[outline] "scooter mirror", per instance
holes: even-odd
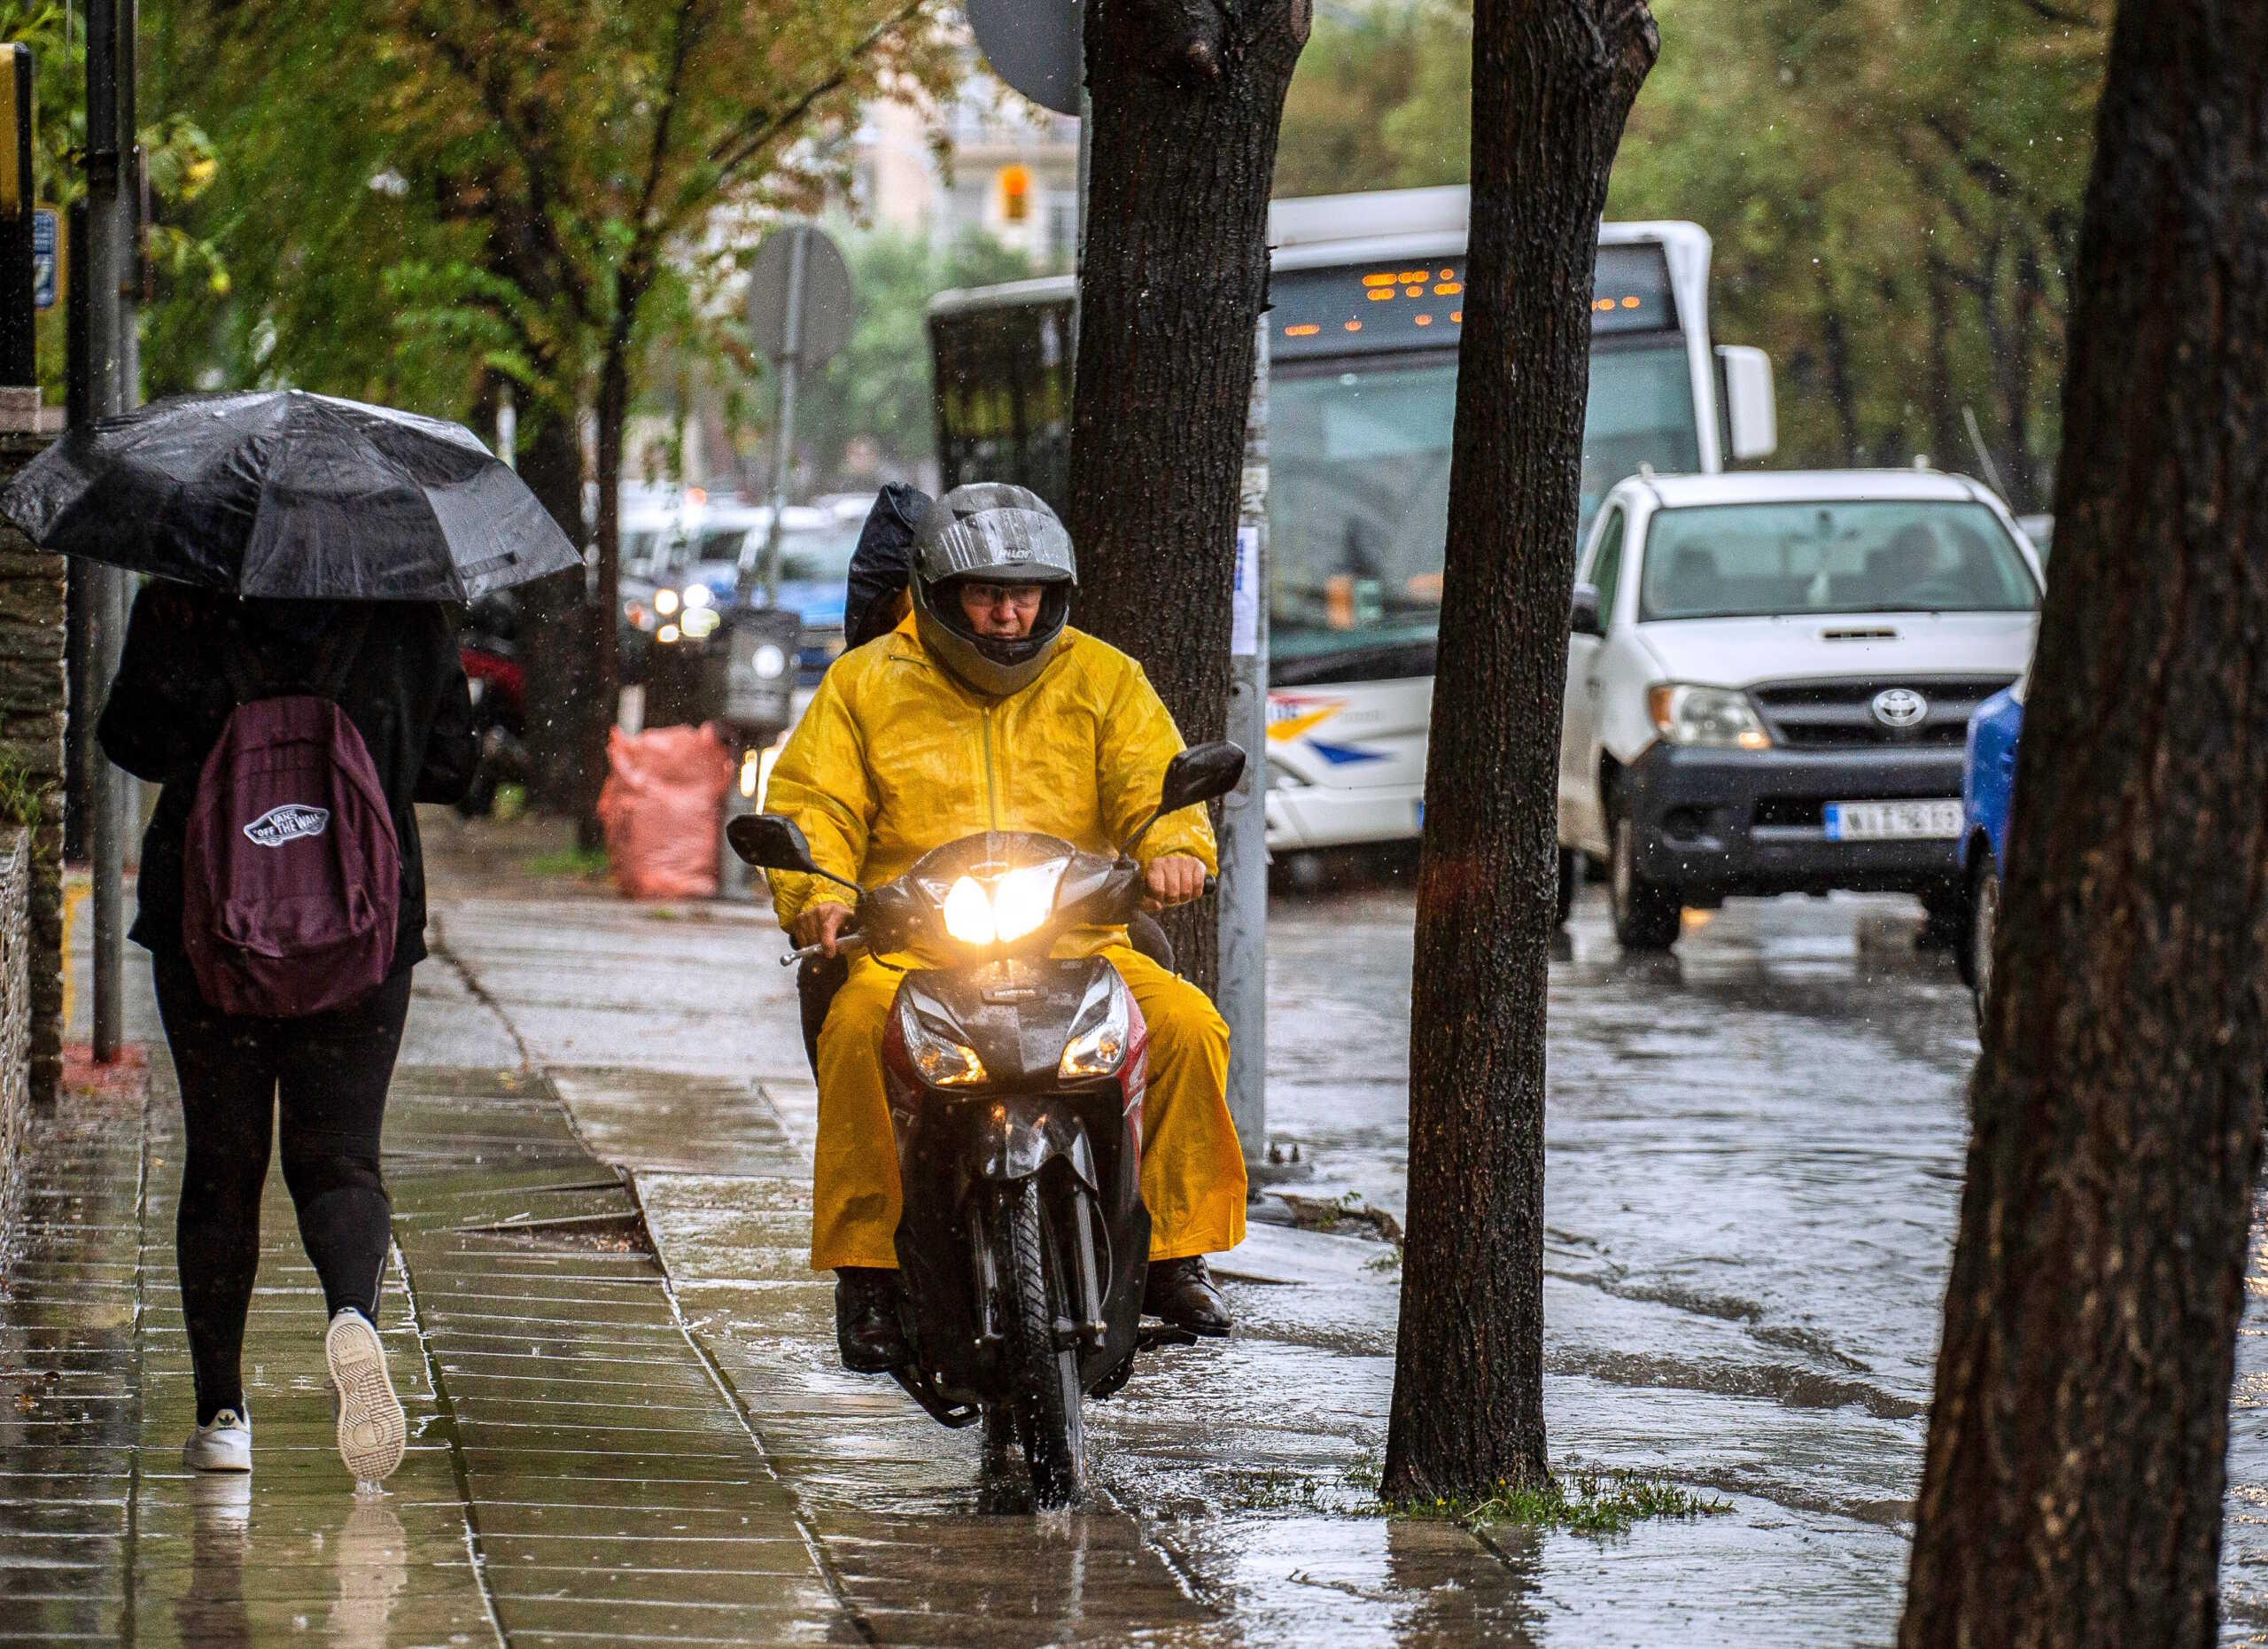
[[[766,869],[819,874],[805,837],[796,824],[781,816],[759,813],[734,816],[726,826],[726,839],[735,853],[747,864]]]
[[[1244,750],[1224,740],[1187,748],[1174,758],[1167,769],[1161,787],[1160,813],[1168,813],[1228,794],[1240,781],[1247,760]]]

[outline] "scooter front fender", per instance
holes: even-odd
[[[1010,1183],[1032,1178],[1052,1161],[1064,1160],[1076,1178],[1092,1193],[1098,1192],[1096,1168],[1085,1130],[1068,1107],[1033,1099],[1013,1098],[998,1101],[987,1109],[967,1139],[968,1165],[972,1180]]]

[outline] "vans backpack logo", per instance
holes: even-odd
[[[294,840],[322,835],[329,826],[331,815],[327,808],[300,804],[287,804],[278,806],[243,828],[244,835],[257,845],[277,849]]]

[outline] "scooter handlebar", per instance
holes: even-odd
[[[795,966],[804,961],[820,958],[826,953],[819,943],[793,949],[780,959],[781,967]],[[838,933],[836,942],[838,953],[845,952],[862,944],[860,937],[855,930]]]

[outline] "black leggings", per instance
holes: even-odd
[[[283,1168],[306,1250],[323,1287],[327,1315],[351,1305],[375,1319],[380,1280],[390,1243],[391,1207],[380,1177],[380,1140],[384,1103],[406,1019],[412,982],[407,968],[346,1007],[297,1021],[225,1016],[207,1006],[185,959],[159,958],[154,968],[159,1007],[179,1078],[186,1139],[177,1219],[177,1259],[201,1425],[221,1408],[242,1408],[241,1350],[259,1257],[259,1217],[279,1096]]]

